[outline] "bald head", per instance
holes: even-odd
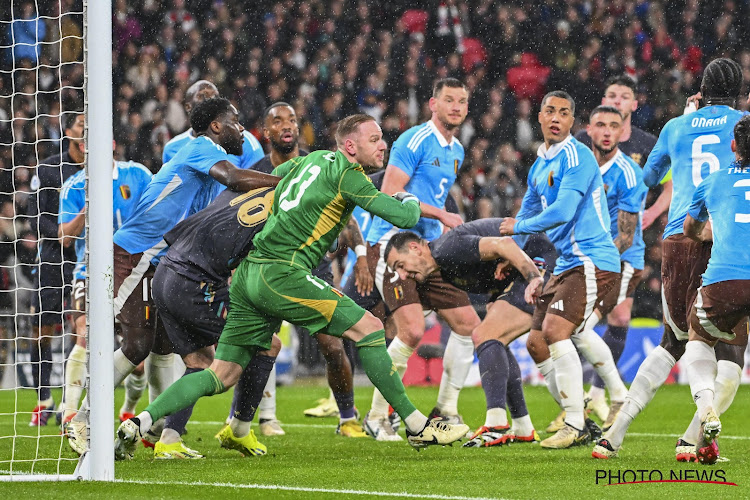
[[[205,80],[199,80],[189,87],[185,94],[185,99],[184,104],[185,110],[189,115],[193,108],[199,103],[205,100],[218,96],[219,94],[218,90],[212,82]]]

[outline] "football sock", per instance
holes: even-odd
[[[481,382],[486,397],[487,409],[501,409],[504,417],[505,415],[506,401],[506,394],[509,368],[508,363],[508,356],[504,346],[497,340],[492,339],[484,342],[478,346],[477,352]]]
[[[712,406],[715,392],[714,384],[717,374],[717,363],[713,347],[699,340],[692,340],[687,342],[685,352],[683,358],[686,365],[686,370],[692,394],[698,410],[701,420]]]
[[[264,420],[272,420],[276,419],[276,368],[274,363],[267,372],[262,375],[265,381],[264,386],[258,406],[259,419]],[[260,362],[264,367],[268,367],[267,360],[261,360]],[[275,357],[271,359],[271,363],[275,362]],[[235,397],[237,397],[237,390],[235,390]],[[236,408],[237,401],[234,402]],[[234,409],[236,415],[237,408]],[[269,358],[267,355],[265,358]]]
[[[604,381],[610,393],[610,399],[613,401],[623,401],[627,393],[627,389],[621,379],[611,353],[608,347],[601,337],[592,329],[586,329],[573,335],[571,339],[577,348]]]
[[[602,338],[609,348],[615,365],[619,362],[625,347],[629,327],[624,327],[608,325],[607,329],[602,337]],[[601,388],[605,388],[605,383],[599,375],[595,373],[592,383],[592,387]]]
[[[124,381],[125,389],[125,399],[119,413],[134,413],[137,405],[146,387],[147,379],[145,372],[138,374],[134,372],[128,375]]]
[[[118,387],[125,379],[136,367],[124,354],[120,348],[113,353],[114,379],[114,388]]]
[[[62,405],[63,414],[63,418],[67,417],[67,414],[75,410],[78,406],[84,388],[86,375],[86,349],[82,346],[75,344],[69,355],[65,368],[65,387]]]
[[[697,409],[688,427],[684,433],[682,437],[683,440],[691,444],[697,444],[700,438],[700,427],[701,423],[699,415]]]
[[[31,343],[31,361],[33,365],[32,372],[32,377],[34,385],[37,389],[38,393],[39,404],[49,402],[51,398],[51,393],[50,386],[52,366],[52,349],[50,341],[40,341],[36,340]]]
[[[275,371],[275,357],[264,355],[260,355],[256,353],[250,361],[240,377],[234,392],[234,410],[233,418],[248,422],[253,420],[257,407],[260,419],[275,419],[275,378],[271,376]],[[268,416],[264,416],[264,410],[260,407],[265,399],[271,399],[274,405],[265,408]],[[272,377],[274,384],[273,396],[266,398],[264,394],[268,389]]]
[[[249,434],[251,425],[251,421],[243,421],[236,417],[233,417],[229,425],[233,433],[236,438],[243,438]]]
[[[355,418],[354,401],[354,393],[352,390],[351,392],[341,393],[333,393],[333,395],[338,407],[340,416],[340,420],[347,420]]]
[[[715,382],[715,396],[713,408],[720,415],[727,411],[731,404],[738,390],[742,376],[742,367],[733,362],[725,360],[719,360],[717,364],[718,366]]]
[[[569,338],[549,345],[550,352],[554,367],[556,381],[559,392],[561,404],[566,413],[565,422],[579,430],[584,429],[584,414],[582,368],[575,346]]]
[[[148,377],[149,395],[149,401],[152,402],[169,386],[175,381],[174,362],[174,354],[159,354],[151,352],[145,361],[145,371]]]
[[[635,378],[632,383],[624,404],[611,428],[605,435],[616,450],[621,446],[625,434],[630,424],[652,399],[658,389],[666,380],[676,362],[673,356],[661,346],[657,346],[649,354],[639,368]]]
[[[588,398],[594,401],[605,400],[605,393],[604,389],[596,386],[592,385],[590,389],[587,394]],[[598,377],[598,375],[595,376]]]
[[[509,367],[509,372],[507,388],[507,405],[511,415],[514,420],[521,417],[528,415],[523,388],[523,381],[521,371],[517,361],[509,346],[505,346]]]
[[[511,432],[516,436],[528,436],[532,434],[534,430],[534,428],[529,415],[527,415],[520,417],[512,419],[512,427]]]
[[[399,415],[405,418],[406,426],[414,432],[419,432],[424,426],[415,429],[413,424],[416,418],[412,418],[412,426],[408,420],[417,410],[407,396],[399,372],[390,370],[394,364],[385,347],[384,331],[382,329],[366,336],[356,343],[364,370],[370,380]],[[387,416],[387,406],[383,414]]]
[[[474,345],[470,336],[462,336],[452,331],[447,343],[443,360],[443,372],[436,404],[443,414],[452,415],[458,414],[458,398],[474,359]]]
[[[507,414],[506,410],[503,406],[502,408],[488,408],[486,413],[485,426],[489,427],[508,426]]]
[[[193,404],[166,417],[164,429],[161,440],[166,444],[170,444],[176,442],[180,436],[184,434],[186,425],[192,415],[194,404]],[[202,368],[186,368],[183,378],[193,373],[197,373],[203,370]],[[171,430],[173,433],[166,432]],[[176,440],[175,438],[174,434],[176,434]]]
[[[172,414],[197,402],[202,397],[223,393],[226,389],[216,374],[210,368],[182,377],[167,388],[156,400],[149,404],[145,411],[149,414],[151,420],[155,421],[164,416]],[[140,428],[144,429],[143,422]],[[150,424],[144,431],[150,428]]]
[[[556,382],[553,362],[551,358],[547,358],[546,360],[536,364],[537,367],[543,377],[548,390],[555,401],[560,405],[560,397]]]
[[[392,341],[386,352],[390,356],[400,378],[402,378],[406,370],[408,360],[414,351],[414,349],[407,345],[396,336]],[[369,413],[372,418],[376,417],[380,418],[388,415],[388,403],[379,390],[375,389],[373,396],[371,408]]]

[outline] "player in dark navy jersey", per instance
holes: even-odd
[[[500,237],[501,219],[482,219],[461,225],[431,242],[427,242],[411,232],[403,232],[393,236],[384,252],[386,263],[403,279],[411,278],[420,283],[437,270],[445,281],[467,292],[484,295],[488,298],[487,315],[471,335],[477,345],[480,374],[487,401],[486,421],[464,446],[471,447],[498,446],[512,441],[527,442],[539,441],[530,419],[523,396],[520,370],[508,344],[531,328],[533,306],[545,280],[537,267],[536,260],[547,277],[551,275],[557,255],[549,239],[543,235],[533,235],[527,238],[523,250],[510,237]],[[513,420],[513,427],[508,425],[506,410],[506,398]]]

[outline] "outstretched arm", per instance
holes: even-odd
[[[542,276],[537,267],[529,256],[509,237],[484,237],[479,240],[479,250],[481,259],[486,261],[499,260],[504,260],[517,269],[524,277],[528,283],[525,293],[525,300],[530,304],[535,303],[541,293],[544,281]]]
[[[233,190],[240,191],[251,191],[249,190],[265,187],[275,187],[282,178],[252,170],[244,170],[238,168],[228,161],[222,160],[212,166],[208,174],[222,184]]]

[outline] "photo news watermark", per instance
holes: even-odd
[[[735,483],[728,481],[726,471],[722,469],[686,469],[662,471],[657,469],[619,470],[602,470],[595,470],[595,484],[608,486],[651,483],[699,483],[732,486],[739,486]]]

